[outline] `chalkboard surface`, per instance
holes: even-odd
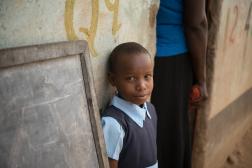
[[[107,161],[104,155],[104,146],[99,125],[99,116],[96,105],[91,75],[86,42],[82,41],[66,42],[25,47],[0,50],[0,168],[86,168],[107,167]]]

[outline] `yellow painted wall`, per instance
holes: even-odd
[[[0,0],[0,48],[7,48],[12,47],[70,40],[84,39],[88,41],[90,51],[95,83],[95,87],[99,106],[101,107],[108,102],[108,95],[112,92],[108,87],[105,77],[106,62],[108,54],[117,44],[128,41],[135,41],[140,43],[148,49],[153,56],[155,52],[155,18],[159,3],[159,0],[85,0]]]

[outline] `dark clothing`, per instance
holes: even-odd
[[[156,137],[156,128],[157,120],[156,113],[155,109],[153,105],[147,102],[148,113],[149,111],[151,118],[146,116],[144,123],[142,128],[133,121],[132,119],[119,109],[112,105],[107,108],[103,114],[103,117],[108,116],[115,118],[122,127],[124,129],[125,135],[123,143],[123,147],[119,157],[118,168],[145,168],[154,165],[157,161]]]
[[[188,114],[188,107],[189,93],[192,83],[192,69],[190,60],[186,54],[179,55],[170,57],[155,57],[154,78],[154,88],[151,100],[155,107],[157,111],[158,120],[157,129],[158,160],[159,168],[191,168],[191,153],[190,134]]]
[[[205,0],[189,1],[191,0],[160,0],[160,6],[157,17],[157,51],[155,59],[154,78],[154,89],[152,97],[152,102],[155,106],[157,110],[158,120],[158,129],[157,134],[158,152],[159,168],[191,168],[191,148],[188,113],[189,99],[189,95],[192,85],[192,75],[193,77],[193,83],[199,85],[201,89],[202,98],[207,97],[206,80],[206,61],[207,27],[207,21],[205,13]]]

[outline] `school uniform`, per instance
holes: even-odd
[[[155,108],[152,104],[147,102],[143,104],[143,108],[137,105],[130,102],[124,100],[118,96],[114,96],[109,107],[103,112],[102,119],[102,124],[108,157],[115,160],[118,160],[118,168],[157,168],[158,166],[157,160],[156,137],[156,128],[157,120]]]

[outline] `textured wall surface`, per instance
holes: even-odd
[[[223,1],[220,18],[220,25],[216,43],[216,55],[214,65],[214,72],[212,94],[211,105],[210,103],[211,109],[209,112],[209,118],[213,118],[219,112],[229,104],[240,96],[245,92],[252,87],[252,75],[251,77],[252,69],[252,23],[251,10],[252,0],[226,0]]]
[[[220,168],[234,148],[235,144],[240,141],[247,129],[251,125],[252,117],[252,108],[251,104],[252,96],[252,28],[252,0],[213,0],[209,2],[208,12],[209,26],[209,37],[207,61],[208,65],[208,75],[209,99],[206,104],[198,113],[196,128],[196,133],[194,142],[193,157],[193,166],[196,168]]]
[[[159,3],[159,0],[140,0],[142,1],[129,0],[125,1],[121,0],[55,0],[51,1],[39,0],[0,0],[0,48],[14,47],[19,46],[71,40],[84,39],[88,41],[94,75],[95,87],[98,99],[98,103],[100,107],[107,103],[108,95],[111,91],[108,87],[105,75],[107,55],[117,44],[128,41],[135,41],[140,43],[144,46],[154,55],[155,51],[155,18]]]

